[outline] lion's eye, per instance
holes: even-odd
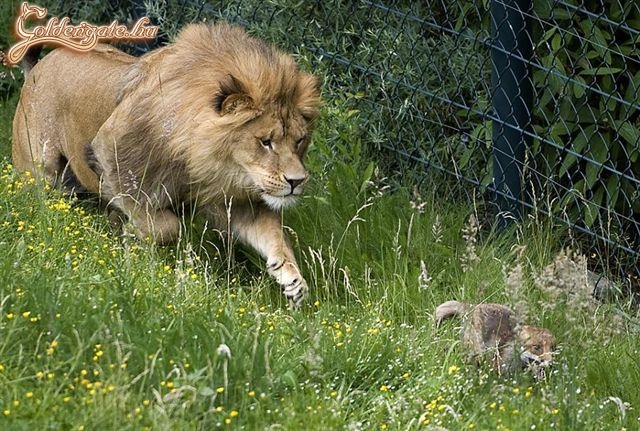
[[[296,143],[296,149],[299,149],[303,144],[305,140],[304,136],[303,138],[299,139]]]
[[[272,143],[271,139],[261,139],[260,141],[263,146],[267,148],[272,149]]]

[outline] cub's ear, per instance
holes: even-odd
[[[214,108],[217,113],[222,116],[246,110],[251,110],[255,108],[253,99],[248,94],[242,83],[230,74],[225,80],[221,81],[218,93],[214,96]]]

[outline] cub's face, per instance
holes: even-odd
[[[234,133],[233,141],[237,148],[231,153],[235,163],[241,168],[243,188],[258,197],[270,207],[276,210],[293,205],[301,194],[309,175],[303,164],[303,160],[309,143],[311,130],[307,121],[297,112],[288,113],[278,109],[263,114],[252,120]]]
[[[545,369],[551,366],[553,362],[553,358],[556,353],[556,340],[549,330],[544,328],[529,326],[522,326],[519,336],[522,343],[521,348],[521,358],[524,365],[533,371],[534,375],[537,379],[543,379],[545,376]]]

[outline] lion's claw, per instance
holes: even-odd
[[[279,271],[284,265],[286,262],[284,259],[275,257],[277,258],[270,258],[267,262],[267,269],[269,273],[275,277],[275,272]]]
[[[281,286],[283,293],[288,300],[290,308],[295,309],[299,308],[307,295],[308,289],[307,285],[304,279],[301,275],[296,265],[292,262],[277,258],[270,258],[267,263],[268,272],[272,275]]]
[[[287,297],[289,304],[290,309],[299,309],[304,301],[307,295],[307,288],[305,283],[300,283],[297,288],[297,290],[288,292],[285,289],[285,296]]]

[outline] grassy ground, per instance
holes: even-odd
[[[305,200],[284,215],[311,289],[311,297],[301,312],[289,312],[274,283],[262,274],[263,263],[248,251],[227,252],[215,235],[200,224],[185,227],[184,238],[176,247],[162,248],[121,236],[95,208],[72,201],[30,177],[14,173],[7,158],[0,172],[0,424],[3,429],[318,429],[541,429],[637,429],[640,404],[640,340],[630,318],[592,301],[584,292],[584,267],[579,255],[556,254],[557,229],[539,222],[502,235],[478,235],[471,207],[441,201],[437,196],[412,197],[405,189],[391,191],[363,156],[357,114],[337,99],[328,101],[309,162],[315,180]],[[436,305],[451,298],[474,302],[493,301],[513,305],[532,322],[554,330],[562,348],[553,372],[546,381],[537,384],[526,374],[503,379],[463,362],[455,322],[435,332],[431,315]],[[13,100],[5,101],[1,111],[2,153],[8,155]]]

